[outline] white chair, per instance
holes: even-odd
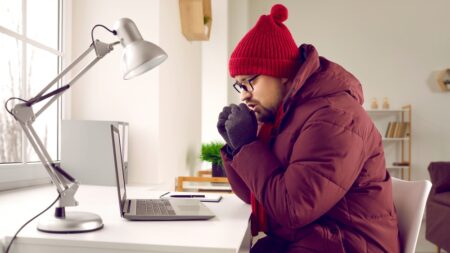
[[[406,181],[395,178],[392,178],[393,194],[393,200],[397,213],[401,244],[404,253],[414,253],[416,246],[423,215],[428,196],[431,188],[431,182],[427,180],[413,181]]]

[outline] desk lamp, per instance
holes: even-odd
[[[114,25],[114,29],[111,30],[102,25],[95,25],[91,32],[92,42],[89,48],[55,78],[39,93],[34,97],[28,100],[24,100],[19,98],[10,98],[9,100],[19,99],[21,103],[15,105],[13,109],[8,111],[19,123],[29,141],[48,173],[59,194],[59,206],[56,208],[54,216],[50,216],[40,220],[37,229],[44,232],[57,233],[72,233],[87,232],[97,230],[103,228],[103,222],[100,216],[94,213],[82,212],[66,212],[64,208],[79,205],[74,196],[79,186],[78,181],[56,164],[51,158],[48,152],[34,129],[32,125],[36,118],[47,108],[54,102],[84,74],[94,65],[107,54],[112,51],[117,44],[121,44],[123,48],[122,64],[123,78],[127,80],[139,75],[159,65],[167,58],[167,54],[158,46],[143,39],[134,22],[127,18],[121,18]],[[50,88],[70,70],[89,54],[94,49],[97,57],[88,64],[66,85],[47,93],[45,92]],[[102,27],[118,37],[120,40],[109,44],[93,39],[93,32],[96,27]],[[52,98],[35,114],[31,106],[48,98]]]

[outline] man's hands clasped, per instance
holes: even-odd
[[[255,140],[257,133],[257,122],[256,118],[255,113],[248,108],[245,104],[241,103],[239,106],[234,104],[224,107],[218,118],[217,128],[220,134],[224,139],[230,148],[235,152],[239,150],[243,146]]]

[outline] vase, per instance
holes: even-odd
[[[212,177],[226,177],[226,174],[224,169],[221,163],[218,164],[214,163],[212,165]]]

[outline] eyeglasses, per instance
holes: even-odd
[[[240,82],[236,81],[233,85],[233,87],[238,93],[242,93],[243,91],[248,92],[253,92],[254,88],[252,82],[259,76],[261,75],[257,74],[246,80],[244,82]]]

